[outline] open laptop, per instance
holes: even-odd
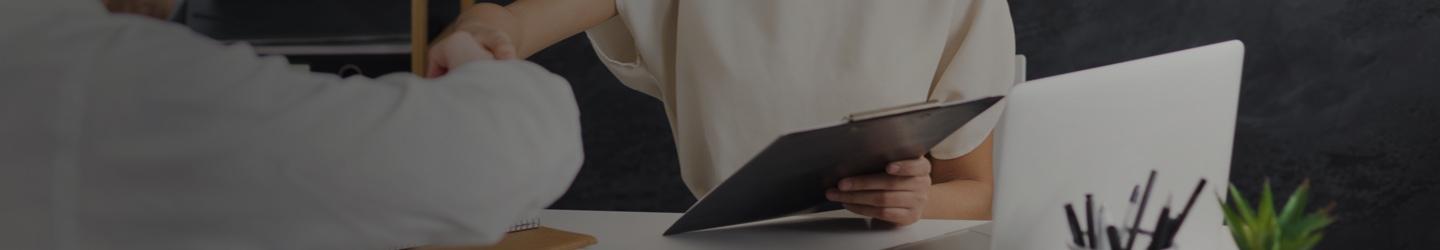
[[[1107,221],[1118,224],[1122,217],[1133,186],[1144,185],[1151,169],[1159,172],[1140,228],[1150,229],[1168,198],[1173,211],[1181,209],[1200,178],[1208,179],[1208,183],[1176,238],[1175,246],[1184,249],[1212,249],[1233,248],[1233,242],[1224,229],[1216,195],[1227,185],[1237,111],[1244,47],[1238,40],[1216,44],[1032,81],[1018,85],[1007,98],[1008,102],[996,143],[996,179],[992,249],[1062,249],[1071,238],[1063,208],[1066,203],[1075,203],[1078,219],[1084,221],[1084,194],[1094,193],[1096,206],[1105,206]],[[1148,247],[1149,237],[1137,237],[1136,248]]]

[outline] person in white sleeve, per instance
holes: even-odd
[[[456,27],[468,31],[499,59],[524,58],[564,38],[585,31],[606,66],[627,86],[663,101],[676,142],[683,180],[696,196],[704,196],[781,134],[835,122],[849,114],[927,101],[963,101],[1007,94],[1014,81],[1014,32],[1005,0],[784,0],[685,1],[679,0],[521,0],[509,5],[482,4],[466,11],[471,21]],[[990,135],[1003,108],[1003,102],[975,119],[930,152],[928,157],[891,163],[886,173],[844,179],[826,195],[854,212],[903,225],[924,218],[989,219],[993,186]]]
[[[179,26],[137,16],[108,14],[96,0],[46,0],[42,1],[0,1],[0,131],[0,247],[7,249],[396,249],[428,245],[489,244],[497,241],[513,223],[551,203],[565,191],[582,162],[577,108],[567,81],[536,65],[520,61],[496,61],[467,34],[460,31],[435,47],[447,75],[425,80],[410,74],[395,74],[376,79],[348,78],[294,71],[283,58],[261,58],[247,45],[223,45]]]

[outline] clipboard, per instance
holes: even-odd
[[[881,173],[889,162],[920,157],[971,120],[1004,98],[991,97],[967,102],[939,103],[930,102],[848,116],[843,124],[787,134],[778,138],[712,191],[703,197],[662,234],[669,235],[751,222],[810,212],[819,212],[815,209],[831,203],[824,196],[825,189],[835,186],[839,179],[852,176]]]

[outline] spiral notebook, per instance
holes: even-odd
[[[508,232],[513,232],[522,231],[526,230],[533,229],[540,227],[540,220],[538,216],[529,216],[514,224],[508,229]]]

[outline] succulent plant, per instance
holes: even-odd
[[[1264,182],[1263,189],[1256,208],[1253,209],[1233,184],[1229,186],[1230,204],[1220,201],[1224,216],[1236,244],[1242,250],[1277,250],[1312,249],[1323,237],[1323,229],[1334,221],[1329,212],[1335,207],[1333,203],[1325,208],[1307,213],[1303,212],[1308,201],[1309,180],[1304,181],[1288,199],[1277,216],[1269,181]]]

